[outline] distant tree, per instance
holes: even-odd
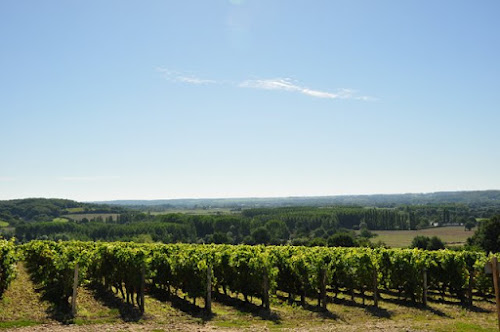
[[[467,220],[469,221],[465,222],[465,230],[470,231],[471,231],[471,229],[475,227],[476,224],[474,222]]]
[[[336,233],[328,238],[327,242],[329,247],[356,247],[357,245],[353,235],[349,233]]]
[[[313,231],[312,234],[313,238],[324,238],[326,235],[327,234],[323,228],[321,228],[323,227],[319,228]]]
[[[419,235],[414,237],[410,246],[412,248],[427,249],[430,239],[430,238],[426,236]]]
[[[215,232],[212,236],[210,243],[211,242],[217,244],[221,244],[230,243],[230,240],[227,234],[228,233],[219,232]]]
[[[255,244],[255,242],[252,236],[250,235],[248,235],[243,238],[243,243],[246,244],[251,245]]]
[[[467,240],[468,245],[476,245],[480,247],[487,252],[500,252],[500,215],[497,215],[486,221],[482,221],[472,237]]]
[[[377,235],[373,233],[366,228],[362,228],[359,234],[359,238],[360,237],[368,239],[376,236]]]
[[[307,246],[309,244],[310,240],[308,238],[304,237],[298,237],[291,240],[291,244],[294,246]]]
[[[253,231],[251,235],[256,244],[267,244],[271,241],[271,237],[268,230],[264,227],[259,227]]]
[[[412,248],[416,248],[428,250],[435,250],[444,249],[445,247],[444,243],[439,237],[435,236],[431,238],[427,236],[424,236],[420,235],[415,237],[414,238],[410,247]]]
[[[278,220],[274,219],[267,222],[266,221],[265,227],[268,231],[272,239],[280,240],[287,240],[289,237],[289,231],[287,226],[286,223],[281,220]]]
[[[134,238],[133,237],[133,242],[140,243],[152,243],[154,242],[151,235],[149,234],[139,234],[139,235]]]
[[[444,243],[439,237],[435,236],[434,236],[432,237],[431,237],[429,242],[428,245],[427,250],[437,250],[444,249],[445,247]]]
[[[357,245],[360,247],[370,247],[370,248],[374,246],[374,245],[368,238],[360,237],[356,239]]]
[[[429,226],[429,220],[425,219],[420,219],[420,220],[417,225],[413,228],[410,229],[415,230],[416,230],[428,228]]]
[[[327,241],[324,238],[320,237],[315,237],[317,238],[313,238],[310,242],[309,240],[308,246],[325,246],[327,245]]]

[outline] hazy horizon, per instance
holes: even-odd
[[[483,2],[429,1],[312,1],[304,2],[245,0],[123,2],[119,1],[9,1],[0,2],[0,112],[2,127],[0,134],[0,199],[56,197],[87,201],[149,199],[318,196],[484,190],[500,188],[498,124],[498,93],[500,86],[500,2],[489,0]]]
[[[178,197],[166,198],[162,197],[150,198],[137,198],[99,199],[98,200],[92,199],[77,199],[69,197],[34,196],[19,197],[5,198],[0,200],[5,200],[28,199],[33,198],[56,199],[68,199],[83,202],[99,202],[122,201],[158,201],[181,200],[202,200],[206,199],[210,200],[225,199],[268,199],[291,198],[305,198],[328,197],[366,196],[389,195],[422,195],[442,193],[462,193],[475,192],[496,191],[500,191],[500,189],[484,189],[479,190],[443,190],[427,192],[397,192],[383,193],[337,194],[313,195],[294,195],[272,196],[238,196],[216,197]]]

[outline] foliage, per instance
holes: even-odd
[[[29,271],[35,280],[43,286],[50,297],[57,301],[67,301],[72,293],[74,270],[76,264],[78,264],[80,273],[84,276],[95,253],[93,249],[95,245],[89,242],[72,242],[69,244],[60,242],[46,241],[34,241],[22,246],[23,255]]]
[[[125,208],[117,206],[110,206],[77,202],[72,200],[60,199],[30,198],[26,199],[21,199],[0,201],[0,219],[8,222],[14,225],[24,222],[39,221],[50,221],[63,215],[71,213],[74,211],[81,211],[99,213],[106,213],[113,212],[120,213],[125,211]]]
[[[329,247],[353,247],[357,246],[357,244],[355,240],[353,235],[349,233],[338,233],[329,237],[327,242]]]
[[[1,239],[0,242],[0,297],[1,297],[9,285],[11,281],[15,278],[16,273],[15,266],[18,257],[14,243],[14,239],[9,241]]]
[[[360,238],[370,238],[373,230],[406,230],[427,227],[432,220],[444,224],[464,222],[494,211],[489,208],[483,212],[484,206],[472,206],[457,203],[420,205],[373,207],[351,206],[334,206],[328,207],[302,206],[242,209],[241,214],[223,215],[192,215],[177,213],[155,215],[114,207],[80,203],[67,200],[28,199],[0,202],[0,219],[8,221],[15,226],[15,236],[22,242],[38,239],[62,240],[69,239],[73,240],[132,241],[146,235],[154,242],[172,243],[179,242],[197,243],[258,244],[287,244],[318,245],[336,233],[342,233],[344,229],[349,230],[360,228]],[[63,212],[76,217],[65,224],[45,222],[58,219]],[[109,217],[88,213],[100,210],[104,212],[123,212]],[[360,239],[359,244],[368,245],[367,241]]]
[[[472,245],[476,245],[480,247],[487,252],[500,252],[500,215],[496,215],[490,219],[480,223],[478,228],[471,239],[469,237],[468,244]]]
[[[419,301],[423,283],[423,270],[427,271],[429,288],[444,294],[446,292],[463,301],[470,282],[481,294],[491,294],[491,279],[484,274],[484,266],[490,257],[481,252],[439,250],[363,248],[225,245],[107,243],[34,241],[22,246],[30,271],[35,279],[47,288],[52,290],[62,300],[67,300],[70,294],[74,267],[78,263],[80,270],[80,281],[88,280],[104,284],[121,292],[124,299],[131,300],[140,292],[142,272],[157,287],[173,292],[179,289],[194,299],[205,296],[207,291],[207,274],[212,274],[211,287],[243,294],[245,298],[258,297],[265,301],[268,293],[276,289],[289,293],[292,299],[294,295],[309,296],[319,295],[327,285],[336,293],[346,291],[354,296],[354,290],[364,298],[363,293],[377,287],[395,291],[412,301]],[[139,296],[135,301],[140,305]]]
[[[435,250],[444,249],[445,247],[444,243],[439,237],[435,236],[431,237],[420,235],[419,235],[414,238],[410,247],[412,248],[416,248],[428,250]]]

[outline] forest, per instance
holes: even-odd
[[[9,227],[2,229],[3,236],[7,238],[14,237],[21,242],[39,239],[62,240],[153,242],[174,243],[180,242],[193,243],[240,244],[271,244],[314,245],[373,246],[377,244],[370,242],[371,231],[382,230],[414,230],[437,226],[454,225],[476,225],[478,221],[492,217],[497,212],[496,207],[477,203],[466,204],[452,203],[416,205],[402,205],[394,207],[381,207],[348,205],[342,206],[298,206],[250,208],[226,214],[196,215],[177,213],[160,214],[131,207],[81,203],[69,200],[49,199],[26,199],[0,202],[0,220],[9,223]]]
[[[395,207],[409,205],[462,204],[475,208],[481,207],[485,211],[493,209],[500,212],[500,190],[486,190],[482,191],[465,191],[422,193],[394,194],[356,195],[321,196],[299,197],[241,198],[199,199],[141,200],[122,200],[95,202],[102,204],[132,207],[140,210],[161,211],[176,208],[183,209],[206,208],[221,208],[242,209],[268,207],[311,206],[317,207],[326,206],[362,206],[385,207]]]

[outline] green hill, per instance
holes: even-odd
[[[8,223],[13,226],[17,225],[21,222],[50,221],[65,215],[91,213],[121,213],[127,210],[123,207],[103,205],[104,204],[83,203],[65,199],[27,198],[29,199],[17,199],[0,201],[0,220]]]

